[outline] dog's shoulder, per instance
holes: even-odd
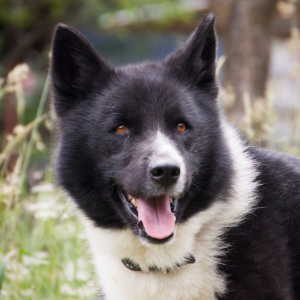
[[[228,280],[228,292],[223,299],[262,299],[262,295],[268,299],[297,299],[300,295],[300,273],[299,269],[300,259],[299,249],[300,245],[300,158],[250,145],[245,148],[252,160],[256,170],[256,179],[255,177],[257,203],[244,219],[238,226],[231,228],[224,234],[223,239],[230,246],[225,258],[222,258],[222,264],[219,269],[225,273]]]
[[[259,192],[262,198],[268,198],[268,203],[276,203],[280,206],[290,205],[294,204],[298,205],[300,201],[300,159],[297,157],[271,150],[268,150],[256,147],[250,147],[249,150],[254,160],[257,162],[256,167],[258,171]]]

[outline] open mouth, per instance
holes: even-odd
[[[141,236],[156,240],[160,240],[160,242],[164,242],[168,240],[173,236],[176,218],[175,216],[178,205],[178,200],[171,196],[166,194],[159,196],[149,198],[145,199],[138,199],[131,196],[122,190],[118,190],[119,196],[127,212],[136,222]]]

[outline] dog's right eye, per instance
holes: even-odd
[[[122,124],[118,126],[117,125],[116,132],[120,134],[125,134],[128,130],[127,126],[126,126]]]
[[[187,130],[187,126],[183,123],[179,123],[177,126],[178,133],[179,132],[181,132],[182,133],[186,131]]]

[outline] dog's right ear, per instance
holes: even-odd
[[[104,61],[98,54],[87,39],[72,27],[62,24],[58,24],[54,33],[52,45],[52,56],[50,70],[52,85],[55,111],[59,117],[63,117],[69,110],[74,108],[79,103],[88,99],[90,94],[100,91],[108,82],[114,72]]]
[[[171,76],[173,76],[185,82],[188,80],[197,86],[204,89],[213,91],[213,98],[216,98],[215,77],[216,59],[217,39],[215,29],[215,17],[213,14],[209,14],[203,18],[203,19],[185,43],[176,51],[168,56],[164,61],[164,65]]]

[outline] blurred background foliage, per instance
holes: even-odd
[[[50,104],[47,78],[52,32],[58,21],[70,24],[86,35],[103,57],[113,64],[133,63],[145,59],[154,59],[160,61],[183,41],[205,14],[212,11],[216,14],[219,40],[217,75],[220,83],[219,104],[228,119],[236,124],[252,142],[300,156],[300,33],[300,2],[295,0],[149,0],[145,1],[111,0],[0,0],[0,299],[97,299],[93,272],[90,266],[88,251],[78,222],[71,206],[54,187],[51,169],[56,119]]]

